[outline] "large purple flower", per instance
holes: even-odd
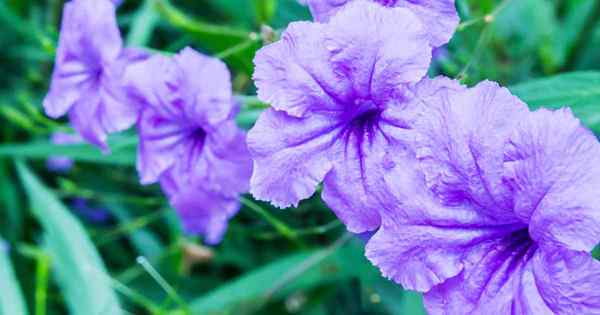
[[[414,12],[421,20],[425,26],[430,38],[431,43],[433,47],[439,47],[447,43],[454,33],[460,21],[455,6],[454,0],[369,0],[387,7],[402,7],[407,8]],[[301,3],[308,5],[315,20],[322,22],[326,22],[349,3],[362,0],[300,0]],[[399,20],[403,16],[398,16]]]
[[[237,126],[232,118],[238,112],[233,99],[229,73],[225,65],[219,60],[202,55],[187,47],[173,58],[157,55],[144,62],[129,67],[125,75],[126,85],[131,92],[144,106],[138,126],[140,137],[137,166],[143,184],[159,182],[170,198],[172,205],[178,210],[187,231],[205,235],[207,243],[215,243],[219,241],[225,229],[227,221],[239,208],[238,195],[247,191],[252,167],[250,157],[245,144],[245,134]]]
[[[301,200],[311,196],[320,182],[324,180],[323,198],[350,230],[357,233],[376,229],[379,225],[379,214],[368,190],[377,181],[381,170],[375,162],[390,151],[403,150],[409,135],[410,109],[406,105],[410,95],[410,86],[423,78],[429,65],[432,50],[419,20],[411,11],[404,8],[386,8],[371,2],[355,1],[325,24],[305,22],[292,23],[279,41],[260,50],[255,58],[256,70],[254,76],[260,99],[272,104],[272,108],[263,113],[249,134],[248,143],[253,156],[255,169],[251,182],[251,192],[258,199],[267,200],[280,207],[295,205]]]
[[[74,0],[65,4],[55,66],[49,93],[44,101],[44,108],[50,117],[57,118],[68,113],[72,125],[86,140],[100,147],[104,150],[108,150],[106,142],[108,133],[124,130],[132,126],[138,117],[138,108],[127,97],[121,86],[121,78],[125,67],[132,62],[145,58],[145,54],[132,50],[123,49],[122,42],[115,15],[115,5],[109,0]]]
[[[486,81],[471,89],[448,89],[440,78],[421,85],[416,91],[416,95],[429,95],[414,128],[417,132],[416,155],[389,156],[383,161],[390,169],[383,178],[388,190],[381,189],[378,196],[385,204],[382,214],[382,227],[367,244],[367,256],[387,276],[409,289],[425,292],[425,304],[430,314],[600,314],[600,262],[595,261],[589,253],[600,240],[600,205],[598,199],[600,188],[600,144],[592,133],[582,127],[569,110],[528,112],[524,104],[506,90]]]

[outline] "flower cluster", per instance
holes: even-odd
[[[48,115],[55,118],[68,114],[72,125],[82,138],[108,152],[107,135],[136,125],[140,136],[138,160],[138,170],[143,184],[160,182],[172,205],[179,213],[186,231],[204,236],[207,243],[219,243],[229,220],[240,207],[238,195],[247,191],[252,166],[245,142],[245,134],[235,124],[234,117],[238,110],[232,95],[229,71],[221,61],[200,54],[188,48],[173,57],[154,55],[132,48],[124,48],[116,20],[115,7],[120,1],[100,0],[73,0],[65,4],[55,66],[50,91],[44,101],[44,107]]]
[[[322,198],[353,233],[372,232],[366,247],[367,257],[389,278],[409,289],[425,292],[426,307],[431,314],[600,314],[600,265],[589,253],[600,240],[600,207],[597,201],[600,182],[600,142],[567,110],[530,112],[524,103],[496,83],[484,82],[470,89],[446,77],[426,78],[432,50],[447,41],[456,23],[453,1],[306,1],[317,21],[292,23],[279,41],[258,51],[255,78],[259,98],[272,104],[249,133],[248,142],[255,166],[250,189],[255,197],[282,207],[293,205],[313,194],[318,184],[323,182]]]
[[[294,206],[313,195],[322,182],[322,198],[352,233],[368,233],[366,256],[384,275],[408,289],[424,292],[426,307],[431,314],[600,314],[600,264],[589,253],[600,240],[600,143],[567,109],[530,111],[525,104],[500,85],[487,81],[470,88],[446,77],[427,78],[433,51],[448,42],[459,22],[453,0],[305,0],[316,21],[291,23],[280,40],[261,49],[256,56],[254,78],[259,99],[273,106],[263,112],[247,137],[233,122],[238,109],[233,98],[229,72],[223,63],[187,48],[174,56],[151,55],[123,47],[114,16],[115,5],[109,0],[72,0],[65,9],[52,86],[44,103],[47,113],[55,118],[68,113],[73,125],[84,139],[107,150],[106,135],[136,125],[140,137],[137,166],[143,184],[159,183],[182,218],[187,231],[203,234],[209,244],[220,241],[229,219],[239,210],[238,196],[248,190],[257,198],[281,207]]]

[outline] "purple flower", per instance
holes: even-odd
[[[89,201],[83,198],[75,198],[71,203],[71,207],[76,214],[83,218],[87,221],[94,224],[105,224],[111,221],[112,216],[110,212],[106,209],[101,207],[92,207],[89,202]]]
[[[409,134],[410,111],[405,105],[410,85],[422,79],[427,72],[432,50],[416,16],[405,8],[388,9],[373,3],[358,1],[349,5],[326,24],[305,22],[291,23],[280,41],[259,50],[255,59],[256,69],[254,76],[260,100],[271,103],[272,107],[263,113],[248,136],[248,144],[254,159],[254,172],[251,182],[251,192],[257,199],[269,201],[277,207],[287,207],[311,196],[320,182],[324,181],[323,198],[352,232],[359,233],[376,229],[379,225],[379,213],[368,191],[382,170],[375,162],[388,152],[402,149]]]
[[[409,289],[425,292],[425,304],[430,314],[600,314],[600,262],[594,260],[589,253],[600,240],[600,205],[597,197],[600,190],[600,144],[592,133],[583,127],[569,110],[529,112],[524,104],[506,90],[493,83],[485,82],[473,88],[448,88],[442,79],[424,81],[416,90],[417,98],[427,103],[416,120],[416,156],[388,156],[383,162],[391,167],[384,177],[385,189],[378,190],[378,197],[386,204],[382,211],[382,227],[367,244],[366,255],[385,275]]]
[[[74,0],[65,4],[55,66],[49,93],[44,101],[44,107],[49,117],[58,118],[68,113],[71,123],[84,139],[106,151],[108,150],[106,142],[108,133],[121,131],[132,126],[137,119],[139,110],[137,106],[127,98],[121,83],[121,77],[125,67],[129,64],[145,57],[142,53],[123,49],[121,36],[116,21],[114,4],[107,0]]]
[[[143,184],[159,182],[170,198],[172,204],[180,213],[187,231],[205,235],[209,243],[217,243],[225,230],[227,219],[234,215],[239,207],[238,195],[247,191],[252,168],[250,157],[245,144],[245,134],[238,128],[233,119],[237,111],[233,98],[229,71],[221,61],[200,54],[188,47],[172,58],[157,55],[144,62],[129,67],[125,76],[128,89],[145,105],[138,126],[140,137],[137,167]]]
[[[454,0],[369,0],[387,7],[402,7],[407,8],[414,12],[421,20],[426,27],[428,33],[433,47],[438,47],[447,43],[455,32],[460,20],[456,10]],[[324,22],[329,20],[349,3],[363,0],[299,0],[303,4],[308,5],[312,14],[316,21]],[[397,17],[402,19],[402,16]]]
[[[73,168],[74,162],[71,158],[64,156],[50,156],[47,160],[47,168],[52,171],[57,172],[67,172]],[[68,133],[62,132],[56,132],[52,134],[50,141],[56,145],[71,145],[83,143],[83,139],[79,135],[75,134]]]

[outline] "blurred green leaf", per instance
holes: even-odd
[[[252,33],[246,30],[227,26],[211,24],[191,17],[172,5],[167,0],[158,0],[156,3],[158,11],[165,20],[174,27],[186,33],[192,37],[205,49],[214,54],[229,50],[233,47],[240,47],[240,44],[251,42],[247,45],[243,45],[244,49],[238,51],[223,58],[228,64],[238,71],[242,71],[249,75],[253,73],[253,65],[252,60],[256,51],[260,46],[260,38],[256,33]]]
[[[17,170],[29,199],[31,209],[34,215],[42,225],[44,230],[44,241],[51,256],[57,283],[60,288],[72,314],[78,315],[101,314],[122,314],[117,297],[110,285],[110,280],[100,256],[80,223],[22,162],[16,162]]]
[[[98,149],[88,144],[74,145],[57,145],[47,141],[42,141],[20,144],[0,144],[0,157],[40,159],[46,159],[52,156],[63,156],[71,158],[77,161],[104,164],[130,166],[135,165],[137,140],[132,138],[128,139],[124,138],[118,141],[114,141],[111,147],[112,152],[110,155],[101,153]]]
[[[0,237],[0,315],[24,315],[28,314],[24,298],[23,297],[20,286],[18,282],[8,253],[8,249],[2,247],[7,246]]]
[[[154,0],[145,0],[134,16],[133,22],[129,33],[127,37],[127,44],[130,46],[146,46],[151,39],[152,33],[160,20],[160,16],[158,13],[154,4]]]
[[[553,108],[570,107],[577,117],[581,119],[583,123],[595,132],[600,134],[600,72],[588,72],[573,72],[526,82],[509,88],[513,93],[519,97],[533,109],[544,107]]]
[[[299,253],[284,257],[268,264],[224,285],[210,293],[190,302],[190,308],[193,313],[221,314],[238,308],[243,305],[245,310],[260,306],[267,299],[278,299],[300,290],[306,290],[351,277],[356,277],[365,270],[360,265],[354,264],[350,257],[355,255],[351,246],[346,246],[339,248],[334,248],[329,253],[330,248]],[[286,280],[286,276],[309,262],[315,262],[296,276]],[[316,262],[315,257],[320,258]]]

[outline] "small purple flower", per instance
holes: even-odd
[[[137,166],[143,185],[160,181],[172,204],[179,212],[187,231],[206,235],[208,243],[217,243],[225,230],[227,219],[234,215],[240,206],[237,200],[239,194],[247,192],[252,168],[250,157],[246,147],[244,132],[238,128],[233,118],[238,111],[233,99],[229,71],[221,61],[200,54],[188,47],[172,58],[157,55],[144,62],[129,67],[125,76],[127,88],[145,105],[138,126],[140,137]]]
[[[379,225],[379,213],[367,189],[377,182],[381,170],[376,162],[389,151],[402,150],[409,135],[410,109],[405,106],[410,96],[410,86],[423,78],[429,66],[432,50],[418,18],[406,8],[385,8],[371,2],[355,1],[325,24],[305,22],[292,23],[279,41],[260,50],[255,58],[256,70],[254,76],[260,100],[270,103],[273,108],[265,111],[249,133],[248,144],[254,159],[254,172],[251,182],[251,192],[257,199],[269,201],[277,207],[287,207],[311,196],[320,182],[324,181],[323,198],[352,232],[359,233],[376,229]]]
[[[139,110],[137,106],[127,98],[121,83],[121,77],[126,65],[143,58],[144,54],[123,49],[121,36],[116,22],[115,5],[109,0],[73,0],[65,4],[60,35],[56,56],[56,62],[49,92],[44,101],[44,107],[49,117],[58,118],[68,113],[71,123],[84,139],[106,151],[108,147],[106,141],[108,133],[121,131],[130,127],[136,122]]]
[[[94,224],[105,224],[111,221],[112,216],[110,212],[106,209],[101,207],[92,207],[89,203],[89,201],[83,198],[75,198],[71,203],[71,207],[75,213],[79,216],[83,218],[87,221]]]
[[[429,35],[431,43],[433,47],[439,47],[447,43],[455,32],[460,20],[456,10],[454,0],[369,0],[387,7],[402,7],[407,8],[414,12],[421,20],[425,26]],[[363,0],[299,0],[303,4],[308,5],[315,20],[321,22],[325,22],[329,20],[349,3]],[[398,18],[403,18],[399,15]]]
[[[592,133],[583,127],[568,109],[555,111],[541,110],[529,112],[523,103],[497,84],[485,82],[471,89],[446,88],[440,79],[424,81],[416,90],[417,98],[427,103],[414,124],[416,132],[416,156],[388,156],[385,162],[389,167],[378,195],[384,206],[382,210],[382,226],[367,245],[366,254],[385,276],[401,284],[404,288],[425,292],[425,304],[430,314],[600,314],[600,264],[589,253],[600,240],[600,204],[597,199],[600,188],[600,144]]]
[[[71,170],[75,162],[71,158],[64,156],[50,156],[47,160],[47,167],[50,171],[63,173]],[[77,134],[68,133],[62,132],[56,132],[52,134],[50,141],[56,145],[72,145],[79,144],[83,143],[83,139]]]

